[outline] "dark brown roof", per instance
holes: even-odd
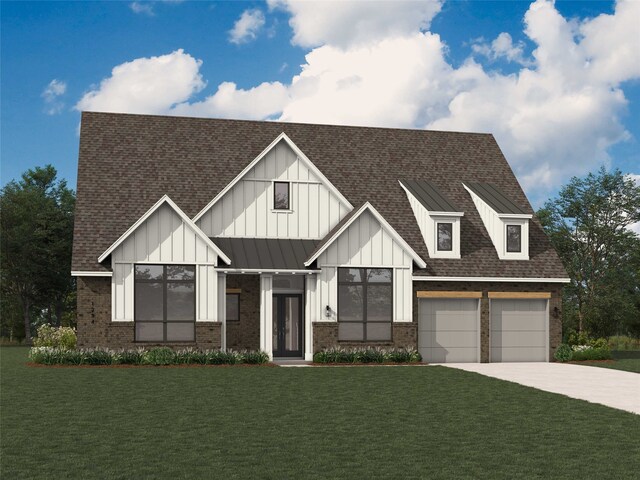
[[[440,190],[431,182],[424,180],[401,180],[401,182],[409,191],[428,211],[437,212],[459,212],[456,206],[452,204]]]
[[[82,116],[72,270],[80,271],[107,271],[107,267],[97,263],[97,258],[163,195],[167,194],[192,218],[250,162],[283,131],[355,207],[369,201],[428,264],[427,268],[415,274],[449,276],[566,277],[561,263],[536,219],[531,224],[530,261],[500,261],[468,192],[464,189],[462,182],[493,183],[528,213],[534,212],[492,135],[483,134],[304,124],[84,112]],[[399,177],[432,182],[459,209],[465,213],[461,220],[461,260],[430,259],[405,192],[398,182]]]
[[[304,263],[315,249],[320,240],[282,239],[231,238],[214,237],[210,239],[232,260],[229,268],[238,269],[260,269],[269,270],[273,269],[302,270],[306,268]]]
[[[466,185],[498,214],[526,214],[526,211],[511,200],[500,188],[493,184],[489,183],[470,182]]]

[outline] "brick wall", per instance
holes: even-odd
[[[190,346],[202,349],[219,349],[221,345],[221,322],[196,322],[196,342],[179,342],[170,344],[142,342],[138,343],[134,342],[134,322],[111,322],[111,277],[77,277],[77,320],[78,348],[94,348],[98,347],[115,349],[160,346],[168,346],[177,348]]]
[[[417,348],[417,326],[416,322],[392,323],[392,340],[387,342],[351,342],[338,340],[338,322],[313,322],[313,352],[315,353],[324,349],[338,347],[346,348],[359,347],[403,348]]]
[[[226,278],[226,287],[229,289],[240,289],[239,305],[240,309],[239,321],[226,321],[226,344],[228,349],[238,350],[241,349],[258,350],[260,343],[260,275],[239,275],[228,274]]]

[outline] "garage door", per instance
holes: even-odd
[[[524,362],[547,361],[547,300],[538,300],[512,299],[508,300],[491,300],[491,362]]]
[[[477,299],[421,299],[419,306],[419,322],[418,339],[419,351],[424,361],[432,363],[459,362],[479,362],[479,348],[478,321],[479,315]]]

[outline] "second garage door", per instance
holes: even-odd
[[[419,322],[418,339],[419,351],[425,361],[429,363],[479,362],[479,341],[478,326],[479,322],[478,299],[452,299],[440,298],[438,299],[421,299],[419,306]]]
[[[547,361],[547,300],[531,299],[512,299],[508,300],[491,300],[491,362],[530,362]]]

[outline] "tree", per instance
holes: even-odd
[[[56,323],[60,323],[64,313],[65,303],[74,287],[70,273],[74,207],[75,201],[74,192],[67,188],[66,181],[56,179],[57,173],[54,167],[48,165],[26,171],[19,182],[11,181],[0,191],[0,277],[3,299],[1,305],[3,319],[15,317],[15,304],[20,306],[26,343],[30,343],[33,316],[47,312],[47,317],[52,320],[54,310]],[[16,331],[12,325],[10,331]]]
[[[538,213],[542,225],[560,256],[571,279],[570,285],[566,287],[563,319],[566,326],[576,327],[579,332],[587,330],[596,335],[607,336],[624,331],[640,333],[640,237],[629,229],[630,225],[640,221],[640,187],[618,170],[608,173],[603,167],[596,173],[591,173],[583,178],[574,177],[561,189],[557,198],[549,200]]]

